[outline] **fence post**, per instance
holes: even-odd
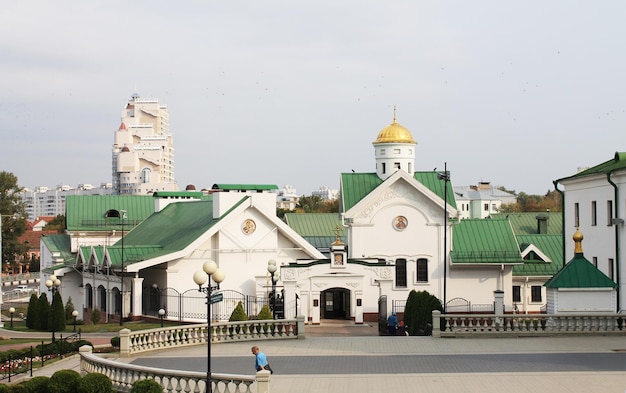
[[[83,376],[87,374],[88,373],[87,369],[86,364],[84,366],[83,354],[91,354],[93,349],[92,346],[86,345],[84,345],[79,348],[80,360],[80,374]]]
[[[120,333],[120,356],[123,357],[129,357],[130,355],[130,338],[131,330],[125,328],[121,330],[120,329],[119,335]]]
[[[304,339],[305,337],[305,321],[304,323],[305,317],[302,315],[300,315],[296,317],[297,321],[297,333],[298,339]]]
[[[441,312],[438,310],[433,310],[432,313],[433,327],[432,334],[433,338],[440,338],[441,336],[441,322],[440,324]]]
[[[269,371],[265,370],[261,370],[256,373],[257,391],[257,393],[270,393],[270,377],[271,373]]]
[[[42,339],[41,345],[41,349],[40,353],[41,359],[41,364],[42,368],[44,366],[45,358],[45,351],[44,342]]]
[[[30,377],[34,376],[33,375],[33,361],[34,355],[33,351],[33,347],[31,344],[30,349]]]

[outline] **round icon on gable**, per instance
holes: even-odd
[[[247,219],[243,222],[242,227],[242,232],[247,235],[253,234],[256,229],[256,223],[251,219]]]
[[[403,216],[398,216],[394,218],[393,222],[393,226],[396,230],[401,231],[405,229],[408,225],[408,220]]]

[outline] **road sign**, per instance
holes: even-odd
[[[216,294],[211,296],[210,303],[211,304],[213,304],[219,302],[223,300],[223,294],[219,293],[221,294]]]

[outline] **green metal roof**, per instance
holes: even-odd
[[[64,263],[69,262],[74,262],[75,255],[71,253],[71,249],[70,236],[66,234],[44,234],[41,238],[42,242],[46,245],[46,247],[51,253],[55,261],[61,259]]]
[[[376,173],[341,173],[341,207],[344,212],[349,210],[376,188],[383,182]],[[456,209],[456,203],[452,186],[450,182],[439,181],[437,172],[430,171],[428,172],[414,172],[414,178],[442,199],[444,198],[444,185],[447,185],[447,203]]]
[[[616,152],[613,159],[607,161],[593,167],[589,168],[574,175],[564,178],[557,180],[558,181],[570,179],[578,178],[590,175],[599,174],[607,174],[617,170],[626,169],[626,152]]]
[[[105,213],[110,210],[126,210],[126,218],[124,222],[125,229],[129,229],[141,222],[154,212],[154,198],[151,196],[128,196],[108,195],[106,196],[87,195],[83,196],[68,196],[66,200],[66,216],[67,230],[72,231],[104,231],[114,229],[118,231],[122,229],[122,218],[114,217],[105,218]]]
[[[212,201],[191,201],[182,203],[174,203],[167,206],[161,211],[153,214],[124,237],[124,263],[128,264],[141,261],[181,250],[185,248],[220,220],[212,218]],[[107,248],[113,264],[121,265],[121,248],[122,240]],[[244,197],[242,201],[248,198]]]
[[[154,198],[158,197],[169,198],[191,198],[202,199],[208,197],[201,191],[160,191],[152,193]]]
[[[548,288],[617,288],[618,285],[609,278],[584,257],[582,253],[576,253],[573,259],[569,262],[549,280],[543,285]]]
[[[346,230],[341,224],[341,219],[340,214],[336,213],[285,213],[285,220],[287,224],[307,241],[317,249],[329,248],[336,239],[336,232],[335,228],[339,227],[341,229],[339,238],[345,243],[347,238],[345,234]]]
[[[517,242],[508,220],[464,219],[452,227],[453,231],[452,235],[453,241],[450,257],[453,263],[458,264],[521,264],[524,262],[521,256]]]
[[[562,235],[518,235],[517,240],[520,246],[520,251],[523,252],[532,244],[550,259],[550,262],[537,259],[525,259],[523,265],[517,265],[513,267],[513,276],[553,276],[563,265]]]
[[[276,185],[268,184],[214,184],[212,187],[213,190],[236,191],[263,191],[278,190],[278,187]]]
[[[491,219],[508,219],[516,235],[521,235],[525,234],[530,235],[539,233],[538,228],[538,216],[543,216],[548,217],[547,234],[559,235],[563,233],[562,218],[562,212],[524,212],[522,213],[497,213],[491,215]]]

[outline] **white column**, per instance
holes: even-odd
[[[313,324],[320,324],[321,316],[321,307],[323,307],[322,302],[320,299],[320,292],[318,291],[312,291],[311,294],[311,320]]]
[[[128,299],[128,303],[125,303],[124,311],[128,312],[132,312],[133,315],[138,316],[143,315],[142,306],[142,290],[143,292],[142,284],[144,279],[140,277],[134,277],[132,280],[133,305],[135,309],[131,310],[130,305],[130,293],[127,292],[124,297],[125,301]]]

